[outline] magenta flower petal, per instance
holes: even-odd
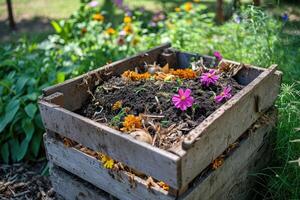
[[[215,85],[217,82],[219,78],[219,75],[216,75],[216,70],[212,69],[210,69],[209,72],[205,73],[202,74],[200,78],[200,80],[201,84],[207,87],[211,85]]]
[[[215,97],[215,101],[218,103],[220,103],[224,101],[225,100],[227,100],[231,98],[232,96],[231,91],[231,87],[227,86],[229,87],[225,87],[221,93]]]
[[[172,100],[172,101],[176,108],[178,108],[183,111],[187,110],[187,108],[192,106],[194,101],[194,98],[189,95],[191,95],[191,91],[190,89],[186,89],[186,90],[180,88],[178,92],[178,94],[173,95]]]

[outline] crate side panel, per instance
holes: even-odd
[[[90,200],[94,199],[101,200],[111,200],[109,194],[99,189],[98,189],[90,184],[81,180],[80,179],[65,172],[61,169],[55,166],[53,166],[50,170],[50,179],[54,189],[56,193],[60,195],[66,200]]]
[[[78,150],[71,148],[66,147],[60,142],[52,138],[45,136],[45,143],[47,150],[48,157],[50,161],[59,166],[96,186],[101,189],[119,198],[128,200],[133,199],[153,199],[170,200],[175,198],[171,196],[168,196],[166,191],[163,190],[158,187],[148,191],[145,181],[137,177],[135,177],[134,185],[131,181],[130,178],[126,173],[122,172],[113,171],[103,168],[101,163],[97,159],[83,153]]]
[[[163,181],[170,185],[172,187],[177,189],[179,186],[178,170],[180,161],[178,156],[169,152],[159,149],[148,144],[137,140],[126,134],[120,132],[101,124],[59,107],[46,102],[41,102],[39,104],[43,121],[45,128],[77,142],[96,151],[103,152],[114,159],[119,161],[138,171],[142,171],[146,174]]]
[[[196,178],[192,188],[179,199],[185,200],[192,200],[197,199],[201,200],[234,199],[241,199],[248,196],[248,192],[252,185],[249,182],[249,173],[262,168],[267,164],[271,156],[270,139],[272,136],[272,131],[274,123],[260,126],[256,131],[252,132],[246,140],[225,160],[223,165],[211,173],[208,177],[203,180]]]
[[[207,166],[231,144],[255,122],[263,113],[255,111],[258,103],[259,107],[264,109],[269,108],[273,105],[276,98],[279,92],[281,80],[281,76],[277,74],[273,74],[272,76],[256,87],[241,98],[233,96],[240,99],[235,104],[226,103],[222,107],[210,116],[203,122],[208,124],[203,132],[201,124],[196,129],[192,130],[197,134],[201,133],[200,137],[198,137],[193,145],[188,150],[182,149],[179,147],[173,151],[181,152],[181,156],[183,156],[182,163],[182,185],[189,183],[201,171]],[[256,96],[259,96],[259,102],[256,101]],[[214,118],[213,122],[209,121]],[[214,115],[219,117],[217,119]]]
[[[163,50],[171,46],[170,44],[165,44],[134,56],[120,60],[104,66],[98,69],[92,71],[80,76],[73,79],[68,80],[63,83],[53,86],[47,88],[43,90],[43,94],[46,96],[50,95],[56,92],[61,92],[64,96],[64,107],[69,110],[73,111],[79,109],[89,96],[88,92],[88,88],[93,89],[95,80],[97,81],[99,77],[103,76],[108,77],[119,75],[126,70],[133,69],[138,66],[145,63],[151,63],[155,62],[158,58],[159,54],[161,54]],[[82,81],[85,79],[88,80],[92,80],[86,84]]]

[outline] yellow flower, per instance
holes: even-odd
[[[192,10],[193,4],[190,2],[188,2],[184,4],[184,7],[185,11],[189,12],[190,11]]]
[[[122,131],[128,132],[138,129],[136,128],[140,128],[142,127],[141,120],[142,120],[141,117],[132,115],[127,115],[124,119]]]
[[[157,183],[159,184],[158,185],[164,190],[169,191],[169,186],[167,184],[162,181],[161,181]]]
[[[123,31],[125,31],[127,35],[133,33],[133,29],[131,24],[129,24],[125,25],[125,27],[123,29]]]
[[[114,164],[114,160],[110,158],[110,157],[103,154],[100,155],[100,160],[105,168],[110,169],[112,169]]]
[[[124,20],[124,23],[128,24],[132,22],[132,21],[131,17],[127,16],[125,16],[123,22]]]
[[[94,14],[93,17],[94,20],[103,22],[104,20],[104,16],[98,13],[99,14]]]
[[[115,29],[111,28],[108,28],[106,31],[107,34],[110,35],[114,35],[116,33]]]
[[[178,7],[176,7],[175,10],[175,12],[180,12],[182,10]]]
[[[117,110],[121,108],[122,106],[122,101],[120,100],[116,102],[115,102],[113,106],[112,105],[112,110]]]

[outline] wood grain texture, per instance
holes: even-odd
[[[194,178],[210,163],[219,155],[244,132],[261,116],[264,111],[272,106],[279,93],[281,80],[281,75],[276,73],[274,75],[274,69],[263,72],[258,78],[257,78],[211,115],[197,127],[189,133],[186,139],[181,146],[178,146],[177,149],[173,149],[182,159],[182,175],[182,184],[184,185],[190,182]],[[259,107],[262,112],[256,112],[256,96],[259,96]]]
[[[225,200],[234,199],[245,199],[251,197],[251,190],[255,181],[255,177],[250,175],[266,166],[271,158],[271,139],[274,135],[272,137],[272,129],[276,126],[274,125],[276,114],[272,113],[273,120],[269,124],[258,125],[256,130],[250,133],[248,138],[243,140],[240,145],[230,156],[226,158],[223,165],[205,177],[198,176],[193,182],[192,187],[182,196],[178,199],[185,200],[214,200],[227,199]]]
[[[82,103],[86,101],[89,96],[87,91],[94,88],[96,82],[102,79],[107,79],[114,75],[114,76],[119,75],[125,71],[131,69],[131,70],[140,65],[147,63],[152,63],[156,61],[158,57],[163,51],[165,49],[171,46],[170,43],[167,43],[147,51],[131,57],[120,60],[104,66],[72,79],[66,81],[60,84],[43,89],[43,95],[46,96],[50,95],[56,92],[61,92],[64,96],[64,108],[73,111],[79,109],[82,105]]]
[[[111,200],[109,194],[82,180],[66,172],[60,168],[53,165],[50,169],[50,179],[53,187],[56,193],[60,195],[66,200]]]
[[[146,182],[140,178],[135,176],[134,179],[134,184],[131,184],[128,174],[126,172],[120,171],[119,172],[110,170],[103,168],[102,164],[95,158],[88,155],[76,149],[72,148],[65,147],[62,142],[52,138],[45,135],[44,140],[49,160],[56,165],[63,168],[90,183],[120,199],[128,200],[135,199],[146,199],[144,200],[161,199],[165,200],[176,199],[172,196],[168,196],[166,191],[163,190],[159,187],[152,188],[151,190],[147,189]]]
[[[51,103],[40,101],[39,104],[41,114],[45,128],[50,130],[79,143],[96,151],[102,152],[136,170],[142,171],[146,174],[163,181],[170,185],[172,187],[177,189],[180,185],[178,173],[178,169],[180,161],[178,156],[169,152],[160,149],[143,142],[138,141],[127,134],[125,134],[106,126],[74,113]]]

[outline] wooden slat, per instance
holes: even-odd
[[[43,89],[44,96],[50,95],[56,92],[61,92],[64,96],[64,108],[73,111],[81,108],[82,104],[89,98],[88,89],[93,89],[95,83],[99,78],[108,78],[114,75],[119,75],[125,71],[131,69],[131,70],[140,65],[144,64],[144,62],[148,63],[152,63],[156,61],[158,57],[163,51],[165,49],[171,46],[170,43],[167,43],[147,51],[134,56],[117,61],[77,77],[66,81],[60,84]],[[83,79],[90,80],[87,85],[84,83]]]
[[[184,185],[190,182],[201,171],[219,155],[244,132],[260,117],[263,111],[272,106],[279,92],[281,80],[281,73],[273,73],[274,69],[269,69],[264,72],[247,86],[227,102],[211,115],[197,127],[188,134],[187,138],[183,141],[182,146],[178,146],[178,148],[172,150],[182,157],[182,184]],[[255,96],[258,96],[260,101],[256,103]],[[260,112],[256,112],[256,107],[259,107]]]
[[[225,159],[224,164],[205,178],[197,177],[189,191],[179,198],[183,200],[208,200],[231,199],[244,199],[249,196],[253,183],[249,176],[249,174],[261,169],[268,164],[271,157],[271,142],[272,132],[271,132],[275,125],[274,124],[276,114],[272,112],[272,120],[267,124],[260,125],[257,130],[249,134],[249,137],[241,142],[239,147],[227,158]]]
[[[44,139],[48,157],[50,161],[56,165],[65,169],[70,172],[94,185],[120,199],[128,200],[137,199],[145,200],[160,199],[166,200],[175,199],[175,197],[169,196],[168,197],[167,192],[158,187],[152,188],[151,190],[147,189],[146,182],[138,177],[134,177],[135,185],[133,189],[128,176],[125,172],[120,171],[120,172],[113,171],[103,168],[101,163],[97,159],[86,154],[76,149],[72,148],[65,147],[62,143],[57,140],[50,137],[45,134]]]
[[[111,200],[109,194],[105,192],[86,182],[85,182],[78,178],[73,175],[71,175],[63,170],[53,165],[50,169],[50,177],[52,184],[53,187],[56,193],[60,195],[66,200]]]
[[[39,103],[41,114],[45,128],[50,130],[79,143],[96,151],[100,151],[138,171],[142,171],[146,174],[163,181],[167,183],[172,187],[177,189],[180,185],[178,173],[179,157],[176,155],[152,146],[146,143],[138,141],[127,134],[123,133],[84,117],[53,104],[42,101],[41,100]]]

